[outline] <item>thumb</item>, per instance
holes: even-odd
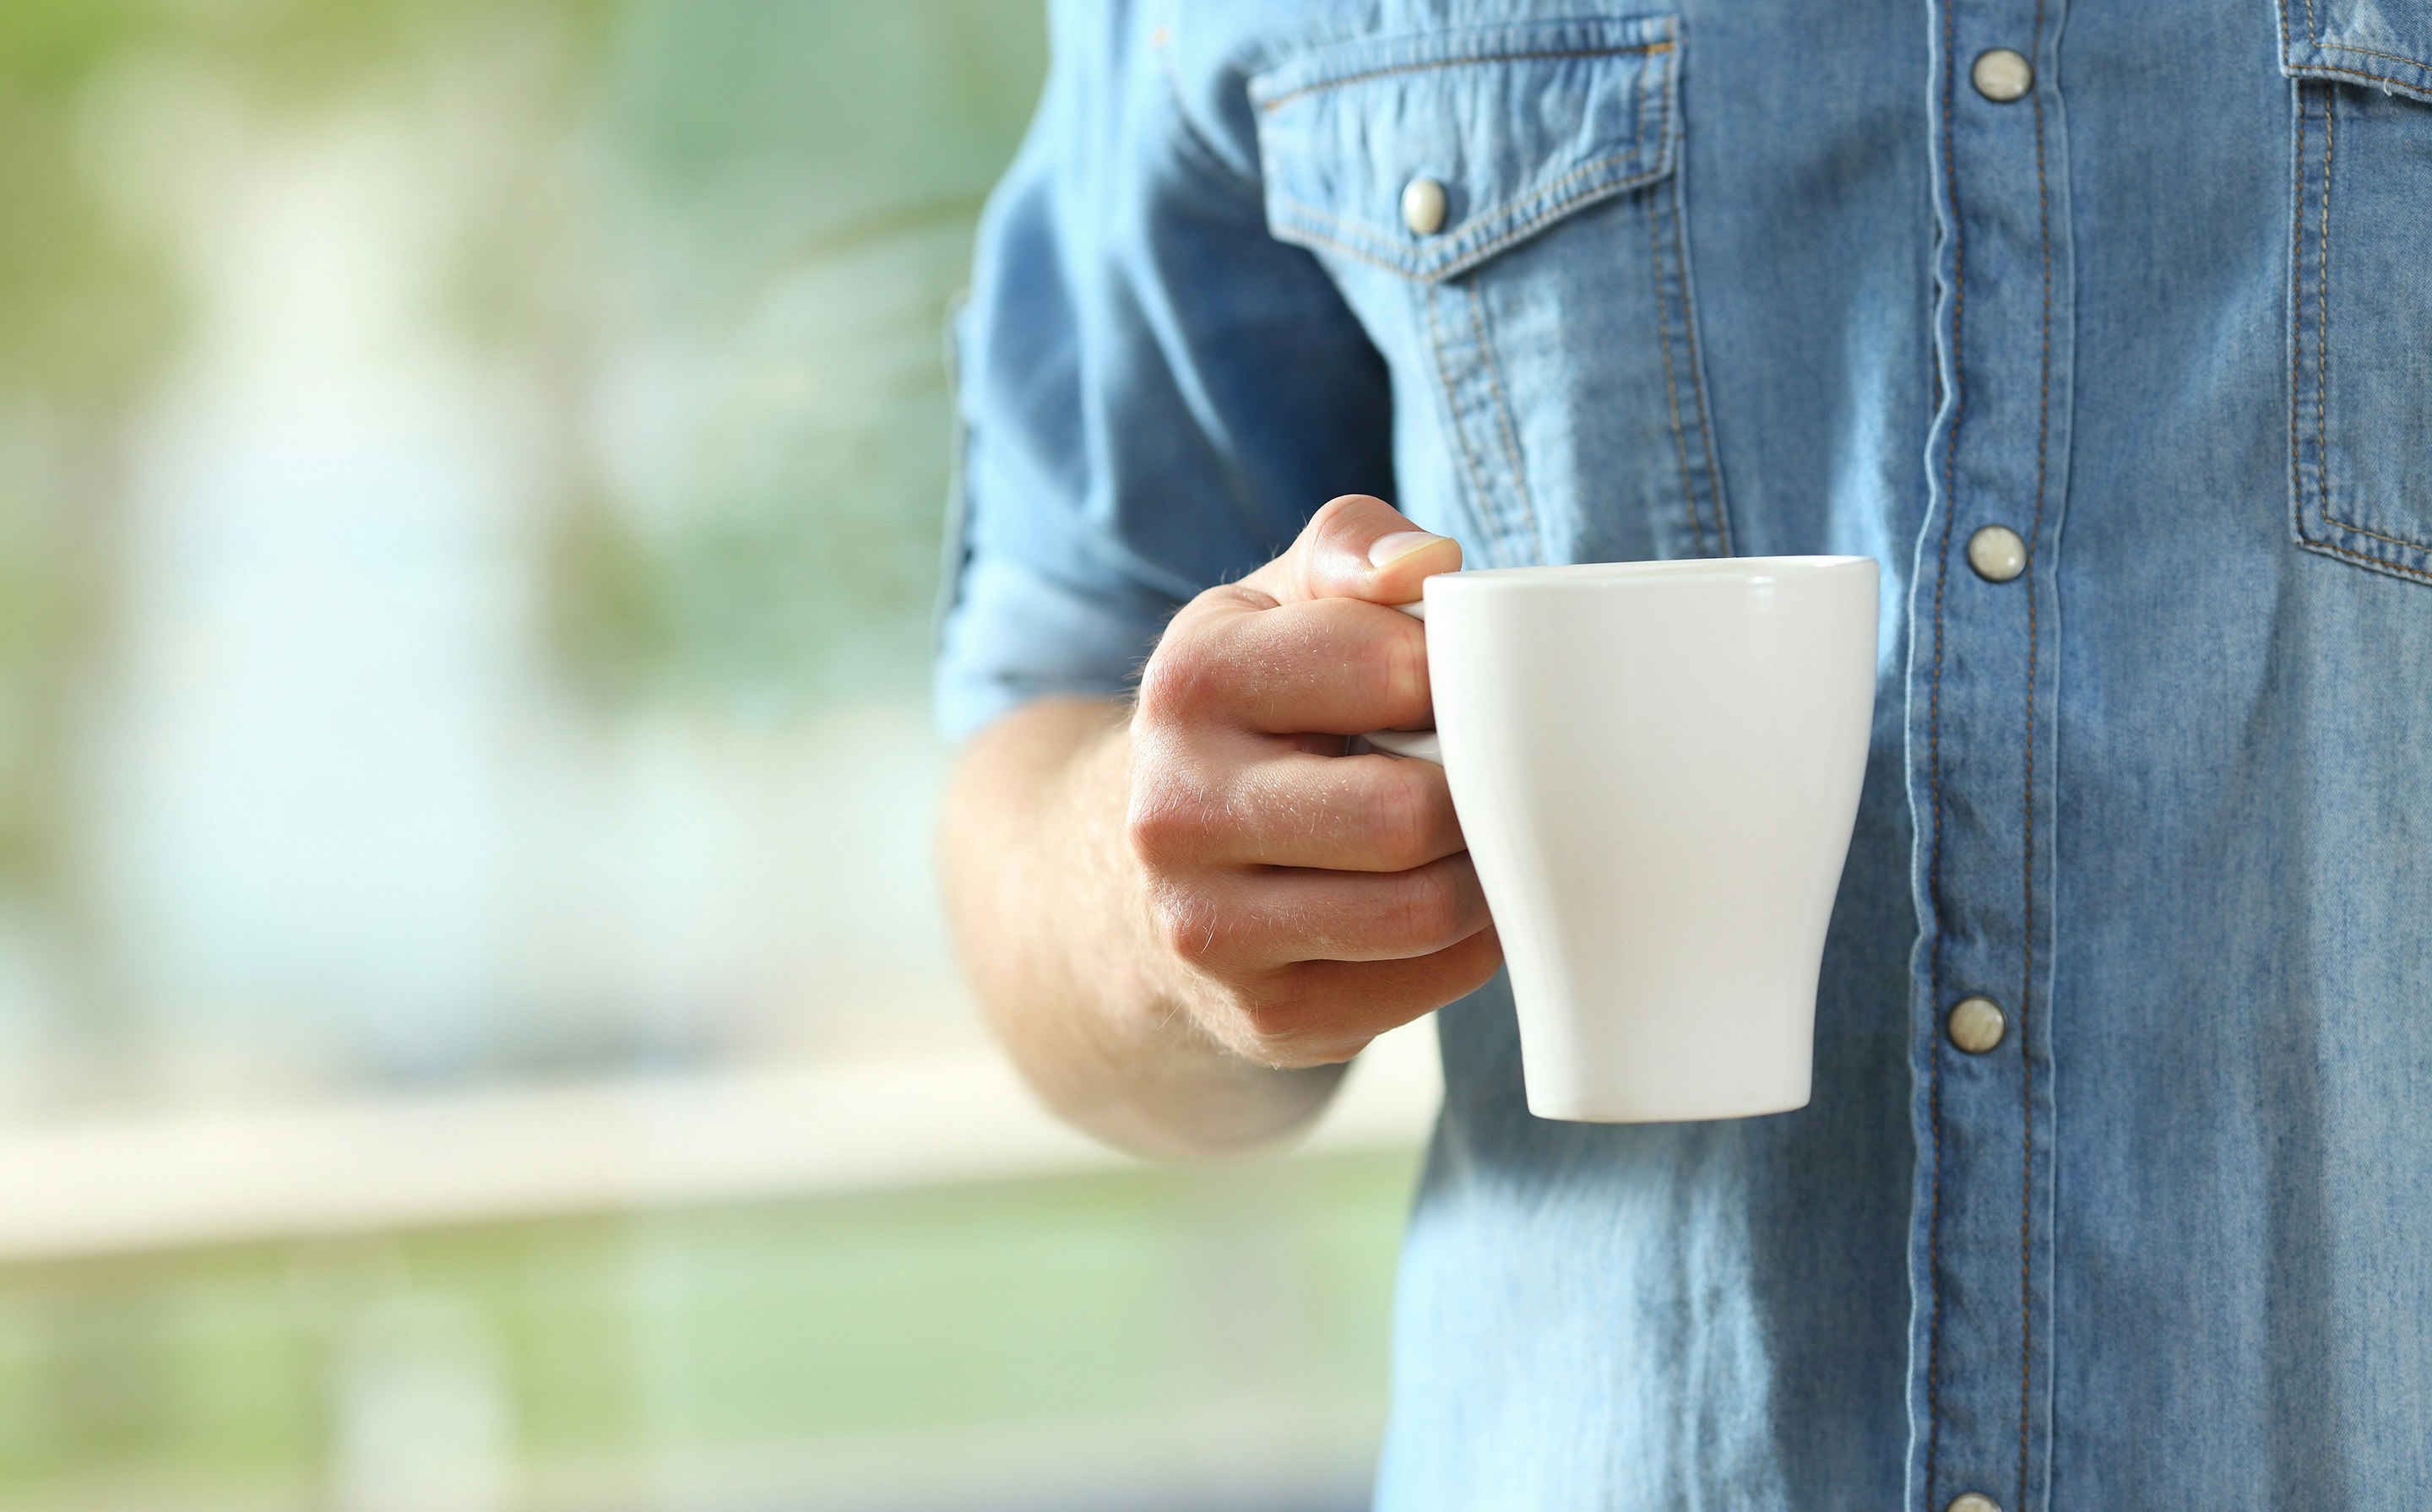
[[[1384,500],[1366,495],[1347,495],[1330,500],[1314,514],[1292,547],[1243,580],[1284,603],[1324,597],[1353,597],[1388,605],[1417,601],[1426,577],[1461,568],[1462,552],[1457,541],[1419,529]]]

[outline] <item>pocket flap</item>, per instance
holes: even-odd
[[[1680,44],[1672,17],[1655,16],[1499,25],[1361,41],[1300,57],[1252,78],[1270,230],[1277,239],[1344,254],[1425,281],[1454,277],[1589,204],[1659,179],[1673,170],[1677,135],[1673,85]],[[1423,178],[1442,188],[1440,224],[1414,228],[1404,213],[1405,191]]]
[[[2432,104],[2432,0],[2278,0],[2283,72],[2289,76],[2340,79],[2399,92]]]

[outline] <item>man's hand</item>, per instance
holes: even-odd
[[[1330,1096],[1341,1067],[1375,1035],[1466,994],[1492,977],[1501,954],[1438,766],[1379,754],[1343,755],[1348,734],[1426,723],[1430,709],[1421,625],[1385,606],[1417,599],[1425,577],[1460,566],[1458,545],[1417,530],[1379,499],[1347,496],[1324,507],[1290,551],[1241,582],[1206,592],[1174,618],[1147,667],[1137,706],[1046,698],[1010,714],[977,736],[958,762],[940,829],[943,874],[957,941],[983,1002],[1015,1059],[1044,1097],[1070,1119],[1118,1144],[1160,1154],[1227,1151],[1268,1141],[1309,1122]]]
[[[1344,755],[1345,737],[1372,730],[1425,726],[1431,714],[1422,624],[1385,606],[1417,599],[1425,577],[1460,567],[1457,543],[1417,530],[1381,499],[1350,495],[1325,505],[1289,551],[1241,581],[1205,592],[1174,619],[1146,668],[1131,726],[1126,838],[1140,871],[1142,895],[1170,995],[1209,1036],[1247,1059],[1281,1067],[1347,1061],[1376,1034],[1473,991],[1495,971],[1501,953],[1439,765],[1380,754]]]

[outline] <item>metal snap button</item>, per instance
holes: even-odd
[[[1971,71],[1971,81],[1982,97],[1995,103],[2011,103],[2025,96],[2034,86],[2034,71],[2027,59],[2018,52],[2007,48],[1994,48],[1982,53],[1975,59]]]
[[[1967,553],[1971,567],[1983,580],[1998,583],[2011,581],[2022,573],[2026,563],[2025,545],[2018,534],[2005,526],[1985,526],[1975,531],[1968,540]]]
[[[1981,1055],[1997,1048],[2003,1040],[2006,1031],[2006,1016],[1998,1004],[1983,995],[1972,995],[1963,999],[1951,1009],[1946,1021],[1946,1033],[1954,1047],[1970,1055]]]
[[[1409,229],[1418,236],[1429,236],[1441,229],[1444,222],[1447,207],[1447,198],[1444,186],[1433,178],[1422,176],[1410,179],[1402,193],[1400,205],[1402,216]]]
[[[1947,1512],[2001,1512],[1999,1504],[1990,1498],[1981,1493],[1968,1492],[1955,1497],[1948,1505]]]

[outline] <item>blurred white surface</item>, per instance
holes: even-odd
[[[614,1081],[21,1127],[0,1137],[0,1263],[154,1252],[219,1244],[381,1233],[465,1222],[649,1209],[704,1202],[873,1190],[1101,1169],[1129,1159],[1067,1128],[1044,1110],[993,1048],[977,1041],[959,1053]],[[1385,1035],[1364,1053],[1334,1104],[1300,1151],[1411,1148],[1424,1139],[1442,1092],[1431,1021]]]

